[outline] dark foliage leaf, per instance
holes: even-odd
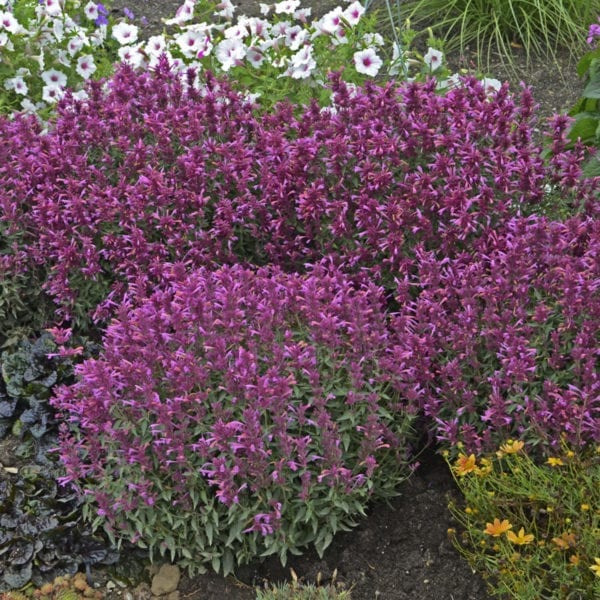
[[[6,398],[0,399],[0,418],[10,418],[13,414],[17,405],[17,400],[4,397]]]
[[[22,587],[31,579],[32,573],[32,564],[29,563],[19,568],[10,568],[5,571],[3,577],[4,582],[8,587],[8,589],[17,589]]]
[[[34,552],[34,543],[30,542],[21,542],[23,543],[13,545],[9,554],[8,555],[8,564],[15,566],[20,566],[29,562],[33,556]]]

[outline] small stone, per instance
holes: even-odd
[[[106,589],[110,591],[115,589],[116,587],[116,583],[113,581],[109,580],[106,584]]]
[[[180,596],[179,591],[176,590],[167,595],[165,600],[179,600]]]
[[[180,580],[180,569],[175,565],[164,564],[160,568],[157,574],[152,578],[151,592],[156,596],[165,595],[175,591],[176,590]]]

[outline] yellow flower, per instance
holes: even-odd
[[[561,550],[566,550],[576,546],[576,537],[574,533],[563,532],[560,537],[556,537],[552,538],[552,542]]]
[[[548,458],[546,462],[548,464],[553,467],[564,466],[564,462],[559,458],[552,457]]]
[[[476,458],[474,454],[467,456],[464,454],[460,454],[455,464],[454,469],[458,476],[463,476],[467,474],[476,470]]]
[[[524,441],[517,441],[509,440],[500,447],[501,452],[507,454],[511,454],[519,452],[524,446]]]
[[[590,505],[588,504],[581,504],[580,509],[582,511],[589,511],[590,509]]]
[[[490,460],[486,458],[482,458],[480,462],[481,466],[481,467],[476,469],[476,474],[479,476],[483,476],[487,475],[491,473],[493,469],[492,464]]]
[[[495,518],[493,523],[486,523],[486,527],[484,531],[485,534],[490,535],[494,537],[498,537],[512,528],[512,524],[507,520],[500,521],[498,518]]]
[[[596,577],[600,577],[600,558],[594,558],[594,560],[596,564],[592,566],[589,567],[594,573]]]
[[[580,558],[578,554],[573,554],[575,555],[570,556],[569,561],[570,564],[574,566],[578,566],[580,563]]]
[[[507,531],[507,538],[511,543],[519,545],[526,545],[531,543],[535,539],[533,534],[524,534],[524,528],[521,528],[516,536],[512,531]]]

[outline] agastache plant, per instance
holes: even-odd
[[[548,208],[546,186],[551,185],[563,211],[597,211],[597,181],[580,179],[584,150],[564,151],[566,129],[557,125],[552,132],[556,153],[548,165],[533,140],[533,98],[526,88],[518,105],[506,86],[490,94],[473,78],[443,96],[437,95],[435,82],[352,89],[334,77],[332,87],[335,110],[323,110],[315,103],[296,118],[290,106],[281,106],[272,114],[259,114],[224,82],[208,77],[206,90],[184,85],[164,62],[152,73],[138,73],[122,65],[107,87],[91,82],[86,102],[69,97],[58,105],[56,123],[45,135],[32,134],[32,120],[25,117],[0,122],[0,127],[7,132],[0,172],[1,227],[11,251],[3,258],[7,270],[43,269],[47,274],[44,289],[58,303],[58,317],[86,328],[91,313],[98,324],[106,321],[123,298],[144,295],[175,273],[200,266],[238,263],[275,264],[296,272],[327,257],[351,274],[384,284],[392,292],[400,285],[417,291],[416,250],[423,247],[442,259],[470,250],[472,242],[513,215]]]
[[[397,335],[396,366],[405,369],[396,389],[405,397],[410,397],[431,420],[431,428],[442,443],[456,449],[460,443],[467,452],[491,451],[500,441],[512,438],[524,441],[537,453],[552,454],[564,442],[577,448],[592,447],[600,441],[600,261],[600,228],[597,218],[576,216],[560,222],[535,215],[511,219],[496,231],[491,231],[475,243],[472,252],[441,262],[433,252],[421,251],[418,257],[421,294],[412,302],[405,294],[397,299],[401,308],[391,318]]]
[[[62,482],[73,484],[87,500],[90,513],[97,515],[95,522],[113,535],[149,548],[152,556],[168,554],[194,571],[209,567],[226,572],[258,555],[277,554],[282,561],[311,543],[321,555],[337,530],[351,527],[370,499],[394,494],[396,484],[409,473],[412,416],[402,400],[390,393],[390,375],[381,365],[390,348],[390,336],[385,324],[383,291],[372,284],[358,287],[334,267],[318,266],[305,275],[287,274],[276,268],[247,269],[237,265],[216,270],[200,269],[147,297],[135,310],[124,304],[107,330],[100,358],[79,365],[76,384],[59,390],[52,402],[64,417],[60,454],[67,473]]]

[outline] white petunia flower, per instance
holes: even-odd
[[[67,44],[67,51],[72,57],[79,52],[82,48],[87,42],[86,38],[78,34],[69,40]]]
[[[107,36],[107,28],[104,24],[103,26],[99,26],[90,34],[89,38],[89,42],[92,47],[97,47],[103,45],[106,40]]]
[[[196,58],[199,52],[204,48],[206,44],[205,42],[207,37],[205,32],[200,31],[196,31],[188,29],[187,31],[175,37],[175,41],[186,58]]]
[[[64,24],[61,20],[57,19],[54,19],[53,25],[52,30],[53,28],[53,34],[57,41],[62,41],[64,37]]]
[[[338,6],[333,10],[324,15],[316,24],[320,30],[326,33],[331,34],[335,33],[339,27],[343,26],[342,18],[343,16],[343,10]]]
[[[349,25],[354,26],[358,24],[362,15],[364,14],[365,10],[364,6],[360,2],[356,0],[346,8],[343,12],[343,18],[347,21]]]
[[[221,64],[222,71],[227,71],[232,67],[245,58],[247,50],[243,43],[237,38],[223,39],[215,48],[215,55],[217,59]]]
[[[49,70],[42,72],[41,76],[44,82],[47,86],[64,87],[67,83],[67,75],[60,71],[56,69],[49,69]]]
[[[28,87],[22,76],[18,76],[16,77],[10,78],[5,81],[4,84],[5,89],[10,90],[14,90],[15,92],[24,96],[28,94]]]
[[[42,90],[42,98],[45,102],[52,103],[52,104],[58,102],[64,95],[64,88],[53,85],[45,85]]]
[[[484,78],[480,81],[485,90],[487,94],[492,94],[496,92],[501,88],[502,84],[499,80],[492,78]]]
[[[257,68],[261,66],[265,59],[264,55],[259,48],[255,47],[250,47],[247,53],[246,58],[250,63],[253,67]]]
[[[16,34],[23,33],[26,31],[19,23],[16,19],[11,12],[0,12],[0,30],[4,29],[10,33]]]
[[[230,39],[234,38],[243,39],[249,35],[248,29],[244,25],[237,24],[237,25],[229,27],[224,30],[223,34],[226,39]]]
[[[184,4],[177,9],[175,17],[163,21],[167,25],[181,25],[187,21],[191,20],[194,15],[194,10],[195,0],[185,0]]]
[[[381,59],[372,48],[368,48],[361,51],[355,52],[353,56],[355,67],[357,72],[363,74],[373,77],[376,76],[383,63]]]
[[[38,108],[38,106],[32,102],[29,98],[24,98],[21,102],[21,107],[24,112],[33,114],[37,112]]]
[[[285,0],[274,5],[274,9],[276,14],[293,14],[300,4],[300,0]]]
[[[163,35],[157,35],[149,38],[144,48],[145,52],[152,57],[159,56],[163,53],[166,48],[166,41]]]
[[[381,47],[385,45],[385,41],[382,36],[378,33],[366,33],[363,37],[363,42],[366,46],[370,47],[375,46]]]
[[[84,9],[84,13],[87,19],[94,21],[99,18],[99,12],[97,4],[91,1],[85,5]]]
[[[259,3],[259,6],[261,15],[266,16],[268,15],[272,7],[271,6],[264,3]]]
[[[83,79],[89,79],[94,72],[95,72],[97,68],[92,55],[85,55],[78,58],[77,62],[76,71]]]
[[[281,21],[272,25],[271,33],[272,37],[285,36],[288,29],[292,27],[292,24],[288,21]]]
[[[131,44],[137,41],[138,33],[138,27],[132,24],[122,22],[115,25],[112,29],[112,37],[116,39],[121,45]]]
[[[304,43],[308,36],[308,31],[297,25],[287,29],[285,33],[286,39],[286,45],[293,51],[298,50]]]
[[[146,60],[142,52],[140,51],[142,43],[135,45],[122,46],[118,51],[118,55],[121,61],[122,62],[127,64],[136,69],[142,68],[146,64]]]
[[[62,14],[62,8],[59,0],[40,0],[40,5],[43,9],[45,15],[50,16],[57,16]]]
[[[230,0],[222,0],[215,8],[217,9],[215,15],[224,17],[230,21],[233,17],[235,11],[235,7]]]
[[[294,12],[294,18],[299,21],[303,23],[306,23],[312,12],[312,8],[308,7],[309,8],[301,8]]]
[[[335,33],[332,39],[333,44],[337,46],[337,45],[344,44],[348,43],[348,39],[346,30],[342,27],[340,27]]]
[[[265,38],[267,34],[269,27],[269,22],[265,20],[257,18],[249,18],[245,24],[248,28],[252,36],[260,38]]]
[[[65,50],[60,49],[56,54],[56,58],[60,64],[68,68],[71,68],[71,58],[69,54],[66,50]]]
[[[89,97],[88,93],[84,90],[79,90],[75,92],[74,91],[72,95],[74,99],[82,101],[89,99]]]
[[[431,71],[435,71],[442,65],[443,59],[443,53],[438,50],[432,49],[434,48],[429,48],[427,52],[423,58],[424,63],[429,67]]]
[[[302,49],[291,57],[290,62],[286,74],[294,79],[303,79],[309,77],[312,73],[316,66],[316,62],[314,59],[312,52],[312,46],[304,46]]]

